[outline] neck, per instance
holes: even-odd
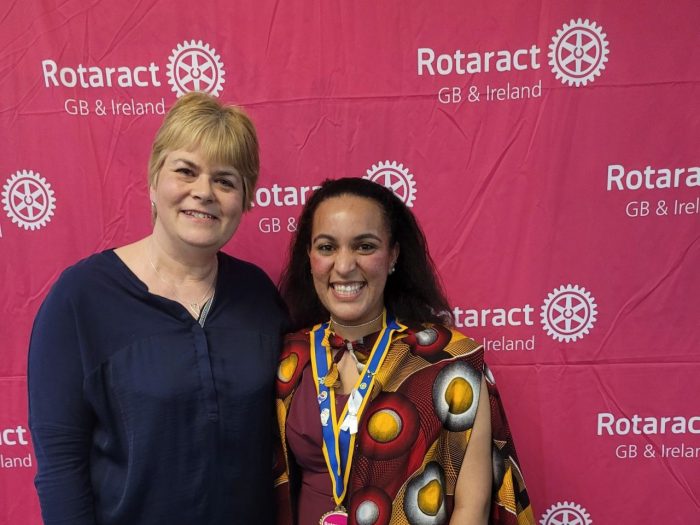
[[[175,283],[196,282],[204,281],[210,278],[217,268],[217,261],[216,252],[196,253],[187,252],[181,253],[172,249],[166,243],[162,243],[155,233],[149,238],[145,248],[149,262],[159,274],[164,275]]]
[[[331,328],[335,333],[345,339],[353,341],[372,333],[374,333],[382,327],[382,320],[384,311],[382,310],[377,316],[366,322],[362,323],[346,323],[334,319],[332,315],[330,320]]]

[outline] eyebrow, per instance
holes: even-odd
[[[235,168],[231,167],[230,169],[225,168],[216,170],[212,173],[215,175],[222,176],[233,176],[240,177],[240,175]],[[185,164],[189,167],[195,169],[200,170],[201,168],[198,164],[187,159],[181,158],[172,159],[174,163],[181,162]]]
[[[357,236],[352,239],[355,242],[368,239],[372,239],[380,242],[383,240],[379,236],[372,233],[364,233]],[[312,239],[312,244],[321,239],[325,239],[333,241],[337,240],[332,235],[321,233]]]

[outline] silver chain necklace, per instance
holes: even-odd
[[[342,328],[358,328],[367,326],[372,324],[379,320],[383,314],[383,310],[378,316],[371,320],[364,323],[353,325],[342,324],[335,320],[331,314],[330,320],[333,325],[338,326]]]
[[[191,312],[197,317],[200,315],[201,311],[213,288],[215,283],[218,266],[212,272],[214,277],[202,298],[196,301],[183,300],[177,290],[177,286],[171,281],[165,278],[159,271],[152,260],[150,252],[152,248],[152,243],[149,243],[149,249],[146,250],[146,257],[151,267],[161,281],[169,286],[174,292],[179,302],[184,303]]]

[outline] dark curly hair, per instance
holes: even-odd
[[[315,291],[308,253],[310,247],[314,214],[320,203],[330,198],[345,195],[351,195],[369,199],[377,203],[382,210],[390,232],[390,246],[399,245],[400,251],[394,273],[388,277],[384,292],[385,307],[404,323],[434,322],[448,325],[452,324],[451,312],[429,253],[425,237],[413,214],[392,191],[377,183],[359,178],[342,178],[334,180],[326,180],[312,195],[305,204],[298,222],[297,229],[291,241],[287,265],[280,278],[279,291],[289,307],[294,330],[312,326],[329,319],[329,313],[319,299]]]

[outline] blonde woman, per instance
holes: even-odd
[[[153,144],[148,180],[153,219],[153,233],[137,242],[93,255],[67,269],[53,286],[36,317],[30,344],[28,373],[31,429],[38,463],[36,482],[45,525],[259,524],[271,522],[271,477],[262,466],[270,463],[274,370],[286,315],[273,285],[261,269],[219,251],[230,240],[251,203],[259,169],[258,144],[253,124],[240,109],[224,105],[207,94],[193,93],[180,98],[166,116]]]

